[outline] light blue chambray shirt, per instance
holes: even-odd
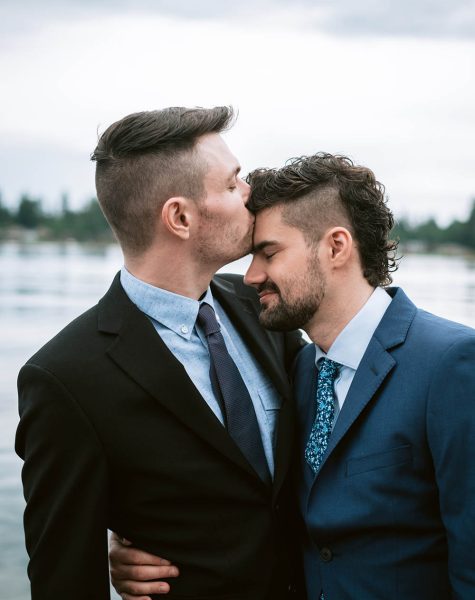
[[[120,281],[129,299],[144,313],[149,317],[157,332],[171,352],[183,366],[197,389],[220,422],[224,423],[221,409],[213,391],[209,375],[210,360],[207,342],[202,330],[195,325],[200,302],[148,284],[136,278],[123,266],[120,275]],[[249,351],[223,309],[213,297],[209,287],[201,302],[206,302],[214,308],[229,353],[236,364],[250,393],[256,414],[270,473],[274,473],[274,456],[275,438],[278,415],[282,400],[268,377],[263,372],[257,361]]]
[[[374,333],[391,302],[392,298],[383,288],[377,287],[361,309],[345,327],[336,338],[326,354],[321,350],[319,346],[315,345],[316,351],[315,362],[319,370],[318,360],[326,357],[342,365],[334,384],[335,394],[338,402],[335,404],[334,425],[345,400],[357,369],[364,355]]]

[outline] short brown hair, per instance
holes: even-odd
[[[96,148],[91,156],[91,160],[96,161],[96,187],[99,202],[106,218],[125,252],[139,254],[147,249],[152,243],[157,212],[168,198],[175,196],[184,196],[197,201],[205,195],[203,182],[206,166],[198,158],[194,151],[197,139],[206,134],[222,132],[232,125],[234,114],[232,107],[221,106],[209,109],[201,108],[172,107],[161,110],[140,112],[129,115],[109,126],[101,136]]]
[[[254,212],[278,205],[284,205],[283,218],[287,224],[299,228],[310,245],[316,243],[329,225],[344,224],[351,232],[357,244],[364,276],[372,286],[388,285],[393,281],[390,273],[398,268],[395,254],[398,243],[388,238],[394,223],[393,216],[386,203],[384,186],[378,182],[370,169],[355,165],[348,157],[326,153],[318,153],[311,156],[304,156],[292,159],[281,169],[258,169],[250,173],[247,179],[252,189],[247,207]],[[338,223],[339,218],[344,223]]]

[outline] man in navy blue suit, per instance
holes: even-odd
[[[475,594],[475,331],[417,309],[400,288],[390,288],[396,245],[388,239],[394,220],[385,200],[384,189],[368,168],[356,166],[346,157],[321,154],[293,160],[281,169],[259,169],[250,174],[251,192],[249,207],[257,213],[254,234],[254,257],[244,281],[258,290],[261,306],[260,323],[272,330],[304,329],[313,342],[299,352],[294,371],[294,386],[299,418],[296,475],[302,521],[303,552],[309,600],[474,600]]]
[[[304,559],[309,600],[470,600],[475,599],[475,330],[419,310],[399,288],[388,288],[395,265],[395,244],[388,239],[394,221],[384,199],[384,189],[369,169],[354,165],[345,157],[319,154],[294,160],[279,170],[258,170],[251,174],[251,209],[257,212],[254,236],[254,257],[244,281],[258,289],[261,305],[260,323],[272,330],[303,328],[314,343],[303,349],[296,362],[294,387],[299,416],[299,498],[304,527]]]

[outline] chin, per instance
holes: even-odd
[[[263,317],[261,312],[259,319],[260,324],[266,329],[270,331],[277,331],[281,332],[286,331],[290,331],[294,329],[294,327],[289,327],[288,324],[282,322],[277,320],[273,320],[272,318],[268,319],[265,316]]]
[[[287,332],[303,328],[309,321],[308,314],[300,312],[294,312],[287,310],[283,310],[281,306],[275,306],[271,307],[268,303],[261,306],[261,311],[259,315],[259,321],[262,326],[267,329],[273,331]]]

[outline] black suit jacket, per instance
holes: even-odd
[[[24,459],[23,480],[27,505],[24,518],[33,600],[103,600],[109,597],[106,529],[111,529],[133,541],[136,546],[171,560],[180,567],[180,577],[172,582],[171,598],[247,600],[287,598],[296,553],[291,540],[290,497],[286,476],[289,467],[294,425],[294,420],[287,371],[302,342],[298,334],[267,333],[258,326],[258,303],[254,291],[243,284],[240,276],[216,276],[212,284],[213,292],[284,399],[279,420],[274,484],[267,487],[258,477],[200,395],[184,369],[161,340],[148,318],[132,304],[122,289],[118,276],[100,303],[71,323],[28,361],[19,374],[20,421],[15,450]]]

